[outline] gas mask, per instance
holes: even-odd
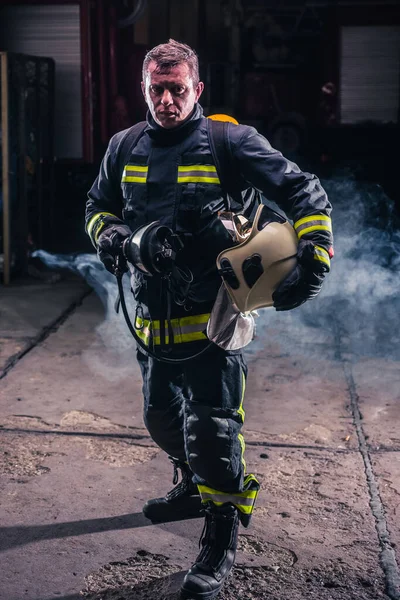
[[[158,220],[139,228],[123,242],[122,251],[125,259],[141,272],[148,276],[159,275],[166,275],[172,272],[175,261],[177,252],[184,246],[179,237],[173,233],[171,229],[161,224]]]

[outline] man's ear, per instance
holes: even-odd
[[[204,89],[204,83],[200,81],[199,82],[195,88],[196,98],[196,102],[198,101]]]

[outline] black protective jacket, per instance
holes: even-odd
[[[188,297],[196,314],[195,303],[213,303],[221,282],[214,263],[218,253],[230,245],[230,237],[217,217],[217,213],[226,208],[224,197],[215,169],[208,139],[207,124],[200,105],[196,105],[194,112],[190,119],[178,127],[167,130],[157,125],[149,114],[146,127],[125,165],[121,164],[118,152],[126,130],[113,135],[102,162],[99,174],[88,195],[86,210],[86,230],[101,213],[107,213],[104,224],[111,215],[123,220],[133,230],[152,221],[159,221],[178,233],[185,234],[185,247],[178,259],[192,271],[194,279]],[[301,171],[297,165],[272,148],[267,139],[257,132],[253,127],[229,124],[230,141],[241,190],[255,187],[281,208],[295,224],[300,221],[304,230],[304,217],[330,216],[331,206],[318,178],[314,175]],[[153,296],[159,301],[159,284],[154,277],[147,277],[138,272],[133,287],[135,297],[148,306]],[[332,234],[326,227],[309,228],[303,235],[327,251],[332,247]]]

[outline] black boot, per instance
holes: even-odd
[[[239,522],[238,510],[232,504],[224,504],[220,508],[210,503],[205,510],[205,529],[201,539],[202,549],[194,564],[185,576],[181,591],[181,599],[208,600],[216,597],[233,566],[236,554]]]
[[[204,510],[198,490],[197,486],[192,482],[192,472],[187,464],[171,457],[169,457],[174,466],[174,471],[173,484],[178,484],[178,468],[180,469],[182,477],[180,483],[167,493],[165,497],[148,500],[142,509],[145,516],[154,523],[168,522],[173,521],[193,518],[197,518],[203,515]]]

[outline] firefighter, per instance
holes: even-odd
[[[227,242],[218,225],[218,213],[225,208],[226,199],[211,153],[206,119],[198,101],[204,88],[200,80],[196,52],[185,44],[171,40],[149,51],[144,60],[142,90],[148,107],[147,124],[121,164],[121,153],[128,131],[117,133],[110,141],[97,178],[88,194],[86,210],[86,229],[105,266],[112,272],[124,241],[137,229],[155,220],[179,235],[183,247],[177,259],[178,268],[191,274],[185,285],[168,287],[165,278],[156,275],[148,276],[139,268],[133,268],[132,289],[137,305],[135,327],[142,342],[161,356],[183,358],[209,344],[204,331],[221,282],[214,260]],[[195,360],[173,364],[161,362],[138,347],[137,357],[143,377],[144,421],[153,439],[170,457],[174,467],[174,487],[165,497],[148,500],[142,511],[154,523],[204,515],[205,525],[200,554],[186,575],[182,587],[182,598],[209,599],[217,595],[234,564],[239,524],[248,527],[259,488],[257,478],[246,470],[242,427],[245,415],[243,403],[247,369],[241,349],[228,351],[214,345]],[[317,177],[302,171],[270,146],[269,142],[253,128],[229,123],[230,141],[243,196],[248,188],[257,188],[282,208],[292,220],[299,240],[297,264],[273,295],[275,310],[291,310],[316,295],[330,266],[332,240],[329,201]],[[178,484],[178,470],[182,477]]]

